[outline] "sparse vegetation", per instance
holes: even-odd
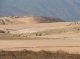
[[[21,51],[0,51],[0,59],[80,59],[80,54],[72,54],[62,51],[53,52],[47,51],[41,51],[37,52],[25,50]]]
[[[56,34],[60,34],[70,32],[79,33],[80,31],[80,27],[78,26],[76,27],[70,27],[66,28],[54,29],[47,29],[42,31],[30,33],[25,33],[19,34],[15,33],[17,34],[11,34],[10,35],[9,30],[0,30],[0,39],[3,40],[8,39],[12,40],[17,39],[18,40],[19,39],[24,40],[24,39],[28,40],[32,39],[30,40],[35,39],[50,39],[50,38],[46,37],[47,38],[44,38],[46,35]],[[43,37],[41,36],[45,36]],[[52,37],[51,40],[52,39],[53,39]]]
[[[16,35],[4,34],[0,34],[0,40],[44,40],[48,39],[46,40],[53,39],[58,39],[56,38],[45,38],[41,37],[37,36],[39,37],[35,36],[37,37],[33,36],[34,37],[30,36],[25,36],[27,35],[23,36],[24,35],[20,36],[22,35]]]

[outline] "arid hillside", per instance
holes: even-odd
[[[55,22],[53,21],[52,23],[52,18],[50,19],[44,17],[38,18],[40,17],[31,17],[27,16],[21,17],[16,17],[18,16],[13,17],[9,16],[11,17],[0,17],[2,21],[1,20],[0,29],[0,49],[3,50],[20,50],[25,49],[35,51],[45,50],[49,51],[47,50],[52,51],[61,50],[71,52],[75,52],[73,53],[77,52],[80,53],[80,22],[65,22],[61,21],[59,22]],[[44,21],[47,20],[49,21]]]
[[[35,16],[11,16],[9,17],[0,17],[0,24],[23,24],[21,23],[25,24],[24,23],[28,24],[37,23],[46,23],[59,22],[64,22],[64,20],[58,18],[52,17],[47,17]]]

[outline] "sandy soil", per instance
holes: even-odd
[[[10,33],[6,33],[11,35],[16,34],[24,34],[31,33],[29,34],[35,33],[39,33],[43,35],[37,35],[39,36],[33,35],[35,36],[30,36],[30,37],[45,38],[52,38],[54,39],[46,40],[0,40],[0,49],[3,50],[1,49],[8,50],[18,50],[25,49],[38,51],[39,50],[52,50],[50,51],[62,50],[77,53],[79,52],[80,54],[80,22],[60,22],[56,23],[41,23],[37,24],[39,23],[35,24],[19,24],[15,25],[17,24],[12,25],[14,24],[8,25],[0,25],[0,30],[6,30],[6,28],[9,32]],[[0,39],[4,39],[2,38],[0,38]],[[1,33],[0,35],[2,35]]]
[[[63,50],[68,52],[75,53],[80,53],[80,40],[1,40],[0,43],[0,49],[3,50],[13,50],[11,51],[16,50],[20,50],[24,49],[36,51],[43,50],[49,51],[47,50],[52,51]]]

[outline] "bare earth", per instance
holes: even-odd
[[[37,51],[42,50],[48,50],[52,51],[61,50],[67,51],[75,53],[80,53],[80,22],[59,22],[55,23],[42,23],[26,24],[12,24],[4,25],[0,25],[0,30],[2,30],[6,32],[4,33],[0,33],[0,49],[3,50],[1,49],[6,50],[20,50],[24,49]],[[16,40],[11,40],[13,39],[18,39]],[[32,39],[33,37],[33,41]],[[35,39],[36,38],[38,39]],[[8,39],[10,40],[7,40]],[[22,40],[19,40],[20,39]]]

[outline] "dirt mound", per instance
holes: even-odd
[[[17,23],[16,19],[15,21],[14,18],[8,17],[0,17],[0,23],[1,25],[12,24]]]
[[[20,23],[24,23],[28,24],[31,23],[29,24],[34,23],[46,23],[59,22],[65,22],[61,19],[52,17],[47,17],[35,16],[9,16],[7,17],[0,17],[0,24],[8,24],[12,23],[10,24]]]

